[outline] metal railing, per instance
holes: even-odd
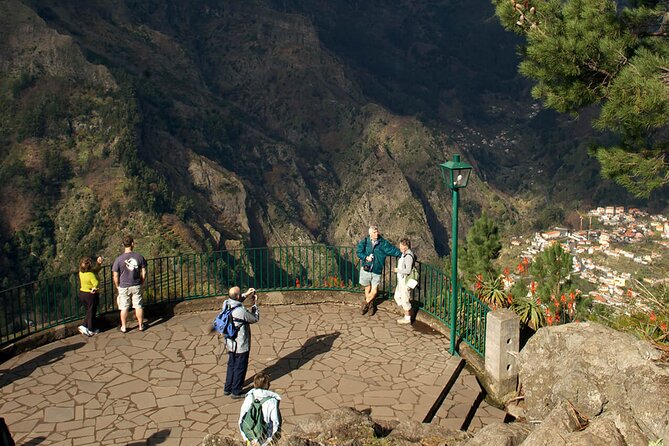
[[[253,287],[262,291],[287,290],[326,290],[360,292],[359,280],[359,264],[354,247],[311,246],[253,248],[147,259],[147,278],[144,288],[145,305],[174,302],[223,295],[230,286]],[[79,284],[78,273],[74,272],[29,283],[0,292],[0,346],[34,333],[82,319],[84,311],[78,300]],[[441,270],[425,263],[417,262],[420,274],[418,287],[412,292],[412,298],[419,308],[445,324],[449,322],[450,280]],[[484,353],[485,337],[485,315],[489,309],[468,291],[461,288],[458,305],[457,334],[480,354]],[[108,313],[116,310],[111,268],[108,264],[98,272],[100,295],[99,314]],[[392,273],[397,258],[387,257],[380,287],[381,293],[392,299],[397,277]]]
[[[450,319],[450,302],[451,296],[450,275],[431,265],[417,261],[417,267],[419,271],[419,284],[412,292],[412,299],[421,310],[431,315],[445,325],[449,325]],[[486,315],[491,309],[471,292],[460,287],[457,304],[457,312],[456,329],[457,335],[483,357],[485,351]],[[388,294],[391,299],[397,282],[396,275],[391,273],[397,258],[387,257],[384,267],[384,272],[380,289]]]

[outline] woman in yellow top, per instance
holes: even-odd
[[[89,257],[85,257],[80,260],[79,269],[79,278],[81,284],[79,294],[79,300],[86,310],[86,315],[84,320],[84,324],[77,328],[82,335],[89,336],[99,333],[99,329],[94,328],[94,321],[99,302],[99,297],[98,288],[99,282],[96,274],[102,267],[103,257],[98,257],[95,265],[93,265],[93,260]]]

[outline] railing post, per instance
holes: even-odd
[[[497,400],[503,400],[505,395],[515,392],[518,378],[518,370],[516,358],[519,351],[519,319],[515,312],[509,309],[501,309],[487,313],[487,324],[485,342],[485,368],[486,374],[490,380],[490,387]]]

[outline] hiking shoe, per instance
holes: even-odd
[[[399,324],[409,324],[411,323],[411,319],[403,318],[401,318],[397,320],[398,325]]]
[[[370,303],[366,302],[363,302],[361,308],[361,314],[364,315],[370,310]]]

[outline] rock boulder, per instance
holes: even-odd
[[[566,402],[572,403],[575,410],[593,423],[579,434],[579,439],[596,431],[606,431],[606,435],[612,435],[613,427],[624,440],[623,444],[632,444],[660,438],[669,444],[669,370],[657,361],[660,357],[659,352],[649,343],[595,323],[573,323],[560,326],[541,328],[529,341],[519,355],[519,378],[525,392],[525,402],[528,421],[538,421],[546,418]],[[568,423],[567,418],[561,417],[564,422]],[[576,442],[572,444],[587,444]]]

